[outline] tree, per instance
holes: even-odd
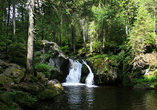
[[[8,3],[8,15],[7,26],[7,30],[6,43],[6,57],[8,57],[8,41],[9,31],[9,27],[10,15],[10,2],[12,1],[9,0]]]
[[[28,42],[27,47],[28,45],[27,50],[27,75],[32,74],[34,75],[35,71],[34,66],[34,0],[30,0],[29,16],[29,22],[28,37]],[[27,76],[26,79],[27,81]]]
[[[13,36],[14,38],[12,39],[17,39],[15,37],[16,28],[15,19],[15,0],[13,0]],[[17,40],[15,40],[15,41],[16,41]]]
[[[152,21],[151,16],[146,9],[145,5],[141,4],[142,5],[138,8],[137,12],[138,11],[137,15],[136,20],[134,23],[134,26],[130,33],[130,38],[128,39],[130,39],[129,43],[132,47],[132,51],[133,55],[139,54],[139,51],[140,53],[145,43],[146,44],[153,43],[153,19]]]

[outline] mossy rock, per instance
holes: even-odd
[[[44,85],[42,84],[39,85],[35,83],[24,83],[24,82],[20,84],[14,84],[12,87],[13,89],[22,91],[31,93],[32,94],[36,94],[44,89]]]
[[[0,65],[0,74],[4,72],[4,70]]]
[[[146,84],[138,84],[134,86],[134,89],[142,89],[147,90],[156,89],[155,86],[152,85],[148,83],[144,83]]]
[[[123,76],[123,85],[126,86],[134,86],[134,80],[132,75],[131,74],[127,74]]]
[[[0,95],[0,110],[10,110],[14,109],[13,102],[8,98],[10,97],[5,96],[7,95],[1,94]],[[20,109],[19,108],[19,110],[20,110]]]
[[[48,89],[46,89],[42,91],[37,95],[37,98],[40,100],[48,100],[52,99],[56,96],[56,92],[55,94],[54,90]]]
[[[0,87],[7,89],[11,87],[10,86],[14,84],[14,80],[11,78],[1,74],[0,77]]]
[[[6,97],[7,97],[12,101],[18,104],[23,108],[30,107],[30,108],[34,108],[35,105],[37,101],[37,98],[29,93],[28,92],[18,91],[9,91],[3,95]]]
[[[11,67],[9,68],[8,68],[5,70],[3,74],[6,76],[7,76],[13,79],[15,83],[21,83],[19,82],[23,79],[21,78],[24,78],[24,74],[26,74],[21,70],[17,68]]]

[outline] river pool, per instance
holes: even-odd
[[[64,94],[60,96],[55,98],[55,101],[46,101],[39,104],[39,109],[37,110],[157,110],[157,90],[135,90],[131,88],[127,87],[107,86],[92,87],[82,86],[64,86],[65,92]]]

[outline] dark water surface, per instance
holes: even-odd
[[[157,90],[135,90],[131,88],[122,87],[106,86],[95,87],[91,88],[84,86],[66,86],[65,88],[64,86],[65,92],[66,93],[58,97],[56,97],[56,101],[55,102],[51,101],[44,102],[39,105],[39,109],[37,110],[157,110]]]

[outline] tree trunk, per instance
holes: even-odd
[[[84,44],[85,54],[86,52],[86,40],[85,36],[86,38],[85,33],[85,20],[84,18],[82,23],[83,27],[83,38]]]
[[[14,38],[12,39],[15,39],[16,42],[16,38],[15,31],[16,33],[16,29],[15,25],[16,27],[15,20],[15,0],[13,0],[13,34]]]
[[[62,31],[62,15],[60,15],[60,45],[61,47],[61,43]]]
[[[90,52],[92,53],[93,52],[92,43],[93,43],[91,37],[90,40]]]
[[[30,74],[34,75],[35,71],[34,66],[34,32],[33,34],[34,28],[34,0],[30,0],[30,4],[29,15],[29,22],[28,37],[28,43],[27,47],[28,45],[27,50],[27,76],[31,75]],[[27,77],[26,78],[25,76],[26,80],[28,80]]]
[[[74,54],[76,53],[75,38],[76,36],[75,35],[75,28],[73,24],[72,25],[72,46]]]
[[[128,24],[127,20],[125,20],[126,26],[126,41],[128,37]]]
[[[9,0],[8,3],[9,1],[8,8],[8,15],[7,26],[7,30],[6,43],[6,58],[8,58],[8,40],[9,30],[9,26],[10,14],[10,2],[12,1]]]
[[[155,13],[155,0],[154,0],[154,4],[153,2],[154,8],[154,42],[155,40],[155,33],[156,35],[155,31],[156,23],[155,25],[156,21],[155,23],[156,18]]]

